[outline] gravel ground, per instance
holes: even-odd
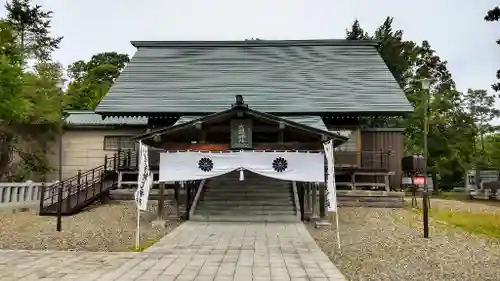
[[[421,217],[408,210],[400,209],[353,208],[340,208],[339,213],[339,218],[341,242],[341,251],[336,250],[336,231],[314,229],[312,224],[308,225],[309,231],[323,250],[345,275],[350,280],[385,280],[410,280],[414,281],[443,280],[467,281],[474,280],[500,280],[500,241],[475,236],[458,229],[449,227],[431,220],[430,239],[423,238]],[[478,206],[482,204],[434,199],[432,203],[434,208],[447,208],[478,211],[485,209],[494,212],[499,211],[491,206]]]
[[[36,211],[19,212],[5,211],[0,211],[0,249],[60,250],[85,251],[129,251],[135,242],[136,218],[136,208],[133,200],[113,203],[103,204],[97,203],[82,212],[72,216],[62,218],[62,232],[56,232],[56,217],[46,217],[38,216]],[[141,215],[141,223],[140,234],[141,244],[149,240],[157,240],[171,231],[180,223],[176,220],[167,221],[167,227],[163,229],[153,228],[150,222],[156,218],[156,201]]]

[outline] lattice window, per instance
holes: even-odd
[[[105,136],[104,139],[104,150],[119,150],[119,149],[123,150],[134,149],[136,144],[137,143],[133,140],[133,136]]]

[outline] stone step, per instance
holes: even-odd
[[[278,211],[295,211],[295,209],[293,205],[285,206],[272,206],[256,205],[250,206],[246,205],[238,206],[231,205],[233,206],[219,205],[207,205],[201,204],[197,206],[197,210],[202,211],[208,210],[212,211],[222,211],[227,210],[238,211],[242,210],[243,211],[271,211],[269,212]]]
[[[272,188],[274,189],[268,188],[204,188],[203,191],[214,192],[265,192],[276,193],[291,192],[293,191],[289,188]]]
[[[248,183],[244,185],[240,184],[233,184],[227,183],[223,185],[214,185],[208,184],[210,185],[204,185],[205,188],[218,188],[222,189],[245,188],[277,188],[282,189],[284,188],[291,189],[291,185],[279,185],[259,184],[252,184]]]
[[[291,191],[291,188],[287,186],[287,187],[266,186],[243,186],[245,187],[239,186],[228,186],[224,187],[216,186],[206,186],[205,185],[204,190],[213,190],[228,191],[249,190],[255,190],[268,191],[266,190],[273,191]]]
[[[292,201],[293,199],[292,195],[288,195],[284,194],[273,196],[274,195],[251,194],[240,195],[236,194],[229,195],[229,194],[222,195],[208,194],[204,194],[201,198],[205,201],[211,201],[209,200],[218,201],[252,201],[256,202],[263,201],[280,201],[282,202],[287,201]]]
[[[229,190],[225,191],[217,190],[204,190],[204,193],[217,194],[256,194],[269,195],[267,194],[276,195],[290,194],[293,193],[289,190],[279,190],[281,191],[273,190]]]
[[[268,184],[272,183],[276,183],[280,184],[289,183],[289,181],[271,180],[270,178],[266,178],[250,177],[245,176],[243,181],[239,181],[239,176],[237,177],[228,177],[217,179],[215,179],[208,182],[215,183],[235,182],[260,182]]]
[[[209,194],[220,195],[224,196],[225,195],[251,195],[270,196],[277,197],[282,196],[291,195],[291,192],[264,192],[266,191],[261,192],[251,191],[230,191],[226,192],[216,191],[205,191],[204,194]]]
[[[235,191],[237,190],[232,191],[228,191],[210,190],[204,190],[203,193],[206,194],[211,194],[222,195],[233,194],[238,195],[253,194],[265,196],[279,196],[291,194],[293,193],[289,191],[281,191],[283,192],[275,191],[268,191],[270,190],[264,191],[266,190],[260,191],[249,190],[243,191],[244,190]]]
[[[249,184],[253,183],[267,185],[291,185],[291,182],[285,181],[272,181],[265,179],[264,180],[258,179],[246,178],[242,181],[240,181],[238,177],[237,179],[226,179],[219,181],[209,181],[206,183],[211,184],[217,184],[224,185],[228,183],[245,184]]]
[[[272,195],[276,195],[291,194],[293,193],[289,190],[240,190],[227,190],[223,191],[221,190],[217,190],[213,189],[215,190],[203,190],[204,193],[209,194],[251,194]]]
[[[245,176],[243,181],[239,181],[239,176],[237,177],[230,177],[215,179],[209,181],[207,182],[214,183],[219,183],[234,182],[238,182],[242,183],[247,182],[256,182],[270,184],[286,184],[291,182],[289,181],[274,180],[270,178],[246,177]]]
[[[265,206],[277,206],[275,207],[284,206],[290,206],[290,205],[294,206],[293,201],[291,200],[285,200],[275,201],[277,200],[269,201],[253,201],[245,200],[247,201],[240,200],[242,201],[228,201],[223,204],[223,206],[252,206],[256,205]],[[219,202],[215,202],[210,200],[206,201],[207,200],[201,200],[198,204],[199,206],[203,205],[204,206],[219,206],[222,204]]]
[[[196,214],[192,216],[191,215],[190,220],[197,221],[203,221],[226,222],[298,222],[301,220],[294,215],[287,215],[283,216],[279,215],[259,215],[245,216],[237,215],[239,216],[233,215],[200,215]]]
[[[226,215],[231,216],[231,215],[235,216],[244,215],[295,215],[297,211],[291,210],[252,210],[240,209],[212,210],[207,210],[203,209],[199,210],[197,209],[194,214],[207,215]]]

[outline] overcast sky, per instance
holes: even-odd
[[[134,48],[128,43],[132,40],[242,40],[246,38],[257,37],[261,39],[311,39],[344,38],[346,30],[356,18],[360,20],[362,27],[370,33],[388,16],[395,17],[394,27],[404,30],[406,39],[418,41],[427,40],[442,58],[449,62],[449,67],[460,90],[471,88],[489,89],[494,80],[495,69],[500,67],[500,47],[494,43],[500,36],[500,23],[489,23],[482,20],[487,10],[498,4],[498,0],[424,0],[417,1],[395,0],[240,0],[53,0],[38,0],[34,2],[54,11],[53,34],[65,37],[54,57],[65,65],[77,60],[90,58],[96,52],[115,51],[133,54]],[[5,10],[1,7],[0,16],[4,16]]]

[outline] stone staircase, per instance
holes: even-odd
[[[300,212],[296,207],[296,197],[291,182],[278,180],[261,176],[245,170],[245,177],[244,181],[239,181],[239,172],[233,172],[213,179],[207,180],[202,190],[193,214],[190,219],[196,221],[238,221],[261,222],[295,222],[300,221]]]

